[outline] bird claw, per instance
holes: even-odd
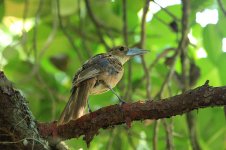
[[[92,113],[92,111],[89,107],[88,109],[88,112],[91,113]]]
[[[119,104],[122,105],[126,103],[128,103],[120,98],[119,100]]]
[[[88,112],[91,113],[92,113],[92,111],[90,107],[89,100],[88,103]]]

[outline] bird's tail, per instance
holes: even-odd
[[[65,124],[71,120],[74,120],[80,117],[84,114],[85,108],[87,104],[87,100],[91,89],[91,87],[92,89],[95,83],[95,79],[88,79],[90,80],[83,81],[78,87],[74,87],[72,90],[71,95],[68,102],[65,107],[60,117],[60,118],[57,123],[58,125]]]

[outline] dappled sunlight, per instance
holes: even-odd
[[[222,41],[222,51],[225,52],[226,52],[226,38],[223,38]]]
[[[161,10],[161,6],[163,8],[165,8],[169,6],[178,5],[176,4],[181,4],[181,0],[171,0],[167,1],[163,0],[155,0],[155,2],[151,1],[149,4],[149,9],[146,16],[146,22],[148,22],[152,20],[154,14],[155,14]],[[142,9],[137,13],[139,14],[137,14],[140,20],[142,19],[143,11],[143,9]]]
[[[197,39],[193,36],[192,31],[191,29],[190,32],[188,34],[188,38],[191,43],[195,45],[198,43]]]
[[[8,45],[12,42],[12,36],[10,36],[10,34],[1,29],[0,30],[0,47],[4,47]]]
[[[24,31],[28,32],[34,25],[34,19],[26,19],[25,23],[23,20],[23,19],[18,18],[10,16],[6,16],[8,17],[4,17],[3,20],[4,25],[6,26],[13,35],[22,35],[23,30]]]
[[[196,53],[197,57],[200,58],[206,58],[207,56],[207,54],[204,48],[202,47],[198,49]]]
[[[209,24],[216,24],[218,21],[218,13],[217,9],[205,9],[205,10],[201,12],[197,12],[196,15],[196,22],[198,23],[203,27],[204,27]]]
[[[155,0],[155,2],[162,6],[164,8],[169,6],[181,4],[181,0]]]
[[[0,3],[0,76],[5,75],[16,89],[24,96],[26,101],[23,106],[27,105],[32,113],[39,128],[38,132],[31,132],[40,136],[51,145],[52,139],[63,140],[69,148],[83,150],[87,149],[86,143],[91,142],[89,150],[108,149],[136,150],[193,149],[193,140],[197,143],[199,149],[226,149],[224,136],[226,131],[222,130],[225,126],[223,108],[225,102],[224,92],[218,93],[226,84],[225,74],[226,70],[226,23],[223,11],[226,7],[224,0],[210,1],[182,0],[109,0],[94,1],[90,0],[71,0],[67,1],[61,0],[52,1],[38,0],[7,0]],[[10,129],[8,133],[15,135],[19,140],[25,138],[20,134],[16,135],[18,128],[11,128],[16,124],[19,128],[24,122],[27,126],[30,119],[23,116],[15,123],[3,124]],[[1,88],[6,85],[0,83],[0,101],[3,94],[10,98],[19,97],[8,94],[8,88]],[[24,113],[7,114],[6,120],[10,117],[17,119],[17,115]],[[16,105],[14,113],[24,108]],[[80,118],[76,118],[76,113],[85,115]],[[61,126],[57,126],[59,120],[63,120]],[[146,50],[150,52],[142,56],[134,56],[144,54]],[[190,115],[192,109],[199,109]],[[6,93],[1,93],[1,89],[6,89]],[[23,146],[23,142],[13,144]],[[225,4],[220,7],[219,1]],[[40,124],[44,125],[43,132]]]

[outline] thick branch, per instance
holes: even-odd
[[[40,150],[49,148],[47,143],[40,137],[36,124],[28,107],[27,104],[26,100],[21,95],[19,92],[13,89],[11,84],[6,78],[3,73],[3,72],[0,71],[0,107],[1,105],[0,114],[0,149],[4,150],[7,149],[38,149]]]
[[[45,144],[39,134],[50,142],[50,144],[55,144],[60,141],[78,137],[84,135],[84,138],[88,144],[98,132],[100,128],[106,129],[106,128],[125,123],[130,127],[132,121],[148,119],[154,119],[167,118],[173,116],[182,114],[200,108],[226,105],[226,86],[222,87],[210,87],[207,82],[205,85],[176,96],[156,101],[146,101],[144,102],[140,101],[133,103],[128,103],[121,105],[114,105],[105,107],[84,116],[78,119],[61,126],[56,126],[56,122],[50,123],[38,123],[38,133],[30,111],[24,99],[19,92],[14,90],[11,85],[2,72],[0,72],[0,104],[3,106],[0,112],[1,135],[9,135],[6,137],[0,137],[0,147],[10,144],[10,146],[21,147],[25,146],[28,147],[41,147],[45,149]],[[18,145],[12,145],[14,143]]]
[[[93,139],[94,135],[98,134],[98,130],[101,128],[106,129],[106,128],[125,123],[130,127],[132,121],[148,119],[155,119],[166,118],[181,114],[186,113],[195,109],[209,107],[226,105],[226,87],[212,87],[207,84],[192,90],[186,91],[185,93],[169,98],[156,101],[146,101],[144,102],[140,101],[133,103],[128,103],[121,105],[113,105],[102,108],[96,111],[89,114],[85,115],[78,119],[61,126],[56,126],[56,123],[39,123],[39,129],[40,133],[43,137],[56,139],[59,141],[78,137],[84,135],[85,141],[89,144],[92,139]]]

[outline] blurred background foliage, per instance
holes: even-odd
[[[126,9],[124,9],[122,0],[92,0],[88,1],[90,8],[87,9],[86,1],[78,0],[0,0],[0,68],[26,98],[33,114],[38,121],[48,122],[57,120],[70,95],[71,81],[75,73],[84,61],[98,53],[106,52],[111,47],[119,45],[135,46],[140,40],[142,11],[145,4],[145,0],[126,0]],[[176,59],[175,65],[171,65],[174,54],[181,37],[182,27],[181,23],[182,15],[182,5],[180,0],[158,0],[150,2],[145,23],[146,27],[146,41],[142,48],[152,51],[144,57],[144,62],[138,56],[125,66],[126,70],[123,79],[115,89],[123,97],[129,101],[146,100],[147,77],[143,68],[144,63],[148,69],[151,95],[152,98],[164,98],[181,93],[183,85],[181,81],[181,59]],[[221,86],[226,85],[226,12],[226,0],[190,0],[189,31],[188,36],[189,42],[187,54],[187,67],[189,83],[189,89],[202,85],[206,80],[210,80],[210,86]],[[169,149],[167,141],[171,135],[171,145],[176,149],[193,149],[189,138],[191,134],[186,119],[186,114],[157,122],[150,120],[134,122],[129,130],[124,124],[107,130],[101,130],[91,143],[90,149],[133,149],[144,150],[153,149],[153,140],[158,139],[154,143],[160,149]],[[223,108],[208,108],[194,112],[196,138],[201,149],[210,150],[214,149],[221,150],[226,149],[226,132]],[[104,94],[90,97],[90,104],[93,111],[105,106],[117,103],[117,99],[110,91]],[[81,136],[79,139],[73,139],[66,142],[71,149],[87,148]],[[176,68],[161,95],[157,96],[171,67]],[[126,14],[126,19],[122,17]]]

